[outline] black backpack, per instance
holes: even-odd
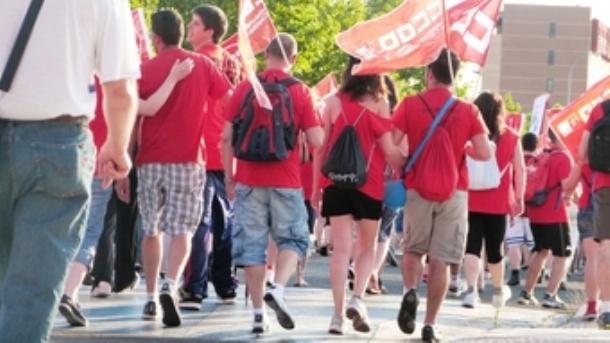
[[[368,163],[365,154],[355,129],[355,126],[361,118],[366,110],[364,108],[352,125],[349,123],[342,110],[340,115],[344,118],[346,125],[333,145],[322,167],[322,173],[338,187],[344,189],[356,189],[362,186],[366,182],[369,160]]]
[[[609,99],[602,102],[601,104],[604,115],[600,120],[596,122],[591,132],[588,144],[588,156],[590,168],[594,171],[599,172],[610,173],[610,99]]]
[[[259,106],[252,88],[245,96],[239,111],[233,122],[234,133],[232,143],[235,158],[246,161],[255,162],[272,162],[286,160],[290,153],[295,147],[297,139],[297,132],[294,120],[294,107],[288,87],[299,82],[296,78],[290,77],[283,80],[271,83],[261,79],[261,84],[272,105],[272,111]]]

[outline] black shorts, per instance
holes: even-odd
[[[482,249],[484,242],[487,259],[489,263],[494,264],[501,262],[503,257],[503,253],[502,244],[504,240],[506,229],[506,215],[469,212],[468,219],[469,223],[469,227],[466,248],[466,254],[474,255],[480,258]]]
[[[335,186],[330,186],[324,189],[322,203],[322,217],[329,217],[347,215],[352,215],[355,220],[367,219],[370,220],[380,220],[382,212],[382,201],[374,199],[355,189],[341,189]]]
[[[308,217],[307,221],[310,234],[314,234],[314,228],[316,220],[316,212],[311,203],[311,201],[307,200],[306,199],[304,203],[307,211]]]
[[[532,251],[551,250],[553,255],[559,257],[568,257],[572,254],[572,249],[570,235],[570,229],[568,223],[541,224],[531,223],[531,229],[535,245]]]

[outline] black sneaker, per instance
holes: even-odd
[[[88,322],[80,310],[80,306],[74,302],[68,295],[63,294],[58,308],[60,313],[61,313],[71,326],[80,327],[87,326]]]
[[[161,289],[159,298],[161,306],[163,310],[163,318],[162,320],[165,325],[169,327],[175,327],[180,326],[181,322],[181,318],[176,299],[173,293],[169,284],[165,283]]]
[[[605,330],[610,330],[610,312],[603,312],[598,316],[597,321],[598,325],[600,329]]]
[[[223,304],[235,304],[237,295],[235,290],[230,290],[223,293],[218,293],[219,302]]]
[[[252,333],[257,334],[261,334],[267,332],[269,329],[269,325],[268,323],[262,314],[255,314],[254,319],[252,327]]]
[[[204,298],[201,295],[192,293],[185,291],[181,288],[179,288],[179,293],[180,297],[179,306],[180,309],[195,311],[199,311],[201,307],[202,302]]]
[[[319,251],[320,255],[325,257],[328,256],[328,248],[327,246],[324,246],[320,247]]]
[[[425,342],[440,342],[442,338],[439,329],[432,325],[425,325],[422,329],[422,341]]]
[[[507,283],[508,286],[518,286],[520,283],[520,276],[518,270],[517,273],[513,272],[512,273],[510,278],[508,282]]]
[[[419,303],[419,298],[417,294],[415,289],[411,289],[404,295],[402,301],[400,309],[398,315],[397,319],[398,325],[402,332],[408,334],[412,334],[415,329],[415,322],[417,310]]]
[[[142,317],[143,320],[149,320],[154,321],[158,319],[157,306],[157,304],[153,301],[148,301],[145,305],[143,310]]]

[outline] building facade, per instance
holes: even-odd
[[[557,103],[564,105],[575,99],[593,84],[610,74],[609,30],[598,20],[594,19],[595,15],[589,7],[577,7],[505,4],[497,25],[497,31],[492,39],[487,62],[482,72],[482,89],[498,91],[502,94],[511,92],[515,100],[521,104],[524,112],[531,112],[535,98],[547,91],[551,96],[548,104],[552,107]]]

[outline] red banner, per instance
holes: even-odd
[[[488,49],[491,41],[500,10],[501,0],[464,0],[449,8],[448,11],[448,20],[451,24],[450,33],[449,47],[463,60],[475,63],[484,67],[487,57]]]
[[[226,40],[222,42],[222,46],[226,51],[235,56],[239,56],[238,41],[238,33],[235,33],[227,39]]]
[[[251,0],[240,0],[239,4],[238,27],[238,48],[244,70],[247,78],[253,88],[257,100],[261,107],[272,109],[271,104],[269,99],[256,75],[256,61],[251,42],[249,39],[253,22],[247,20],[252,13],[261,8],[260,4],[262,3],[262,7],[266,9],[263,2],[258,0],[258,4],[254,4]]]
[[[523,114],[519,113],[507,113],[505,117],[505,124],[509,127],[510,127],[514,130],[515,130],[519,135],[521,131],[523,126],[524,121],[523,118]]]
[[[568,149],[575,159],[578,155],[578,151],[582,135],[585,129],[585,125],[593,108],[598,104],[604,100],[610,98],[610,76],[600,81],[590,88],[583,94],[550,120],[550,126],[564,146]]]
[[[142,62],[143,62],[153,57],[153,52],[151,47],[151,43],[149,37],[144,14],[143,9],[139,8],[132,11],[132,16],[134,24],[136,36],[136,42],[140,56]]]
[[[382,73],[408,67],[415,67],[425,65],[437,58],[440,51],[446,45],[456,52],[461,59],[484,65],[491,38],[499,12],[500,0],[463,0],[455,4],[447,10],[447,19],[444,15],[443,0],[408,0],[386,15],[358,24],[346,31],[339,34],[336,39],[338,46],[347,53],[361,59],[362,63],[354,67],[352,74]],[[450,29],[448,45],[445,33],[445,23],[447,21]]]

